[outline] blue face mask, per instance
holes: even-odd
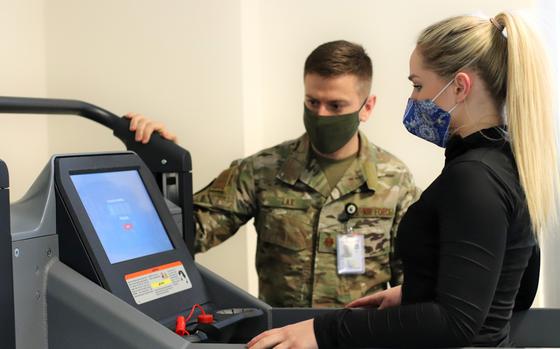
[[[432,100],[416,100],[409,98],[407,106],[404,114],[403,123],[405,127],[410,133],[444,148],[446,147],[449,136],[449,129],[451,118],[450,113],[456,108],[457,104],[450,111],[445,111],[435,104],[435,100],[449,87],[454,80],[451,80]]]

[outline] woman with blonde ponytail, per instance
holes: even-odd
[[[328,313],[307,321],[262,333],[249,343],[249,348],[290,347],[310,348],[399,347],[510,346],[509,321],[514,308],[530,307],[538,281],[537,237],[557,220],[558,170],[554,121],[552,116],[550,80],[544,53],[538,39],[524,22],[514,15],[502,13],[490,19],[468,16],[453,17],[431,25],[422,32],[410,57],[410,80],[414,86],[402,122],[410,133],[445,148],[445,165],[441,173],[404,216],[399,227],[397,245],[404,264],[404,284],[354,301],[346,309]]]

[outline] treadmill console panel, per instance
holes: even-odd
[[[204,304],[208,302],[202,279],[184,243],[151,173],[140,159],[132,153],[58,157],[55,161],[55,178],[57,190],[59,212],[57,218],[57,228],[61,242],[61,260],[123,300],[155,319],[162,320],[171,318],[181,310],[189,309],[195,304]]]

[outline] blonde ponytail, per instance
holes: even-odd
[[[558,207],[557,197],[559,188],[556,128],[553,117],[552,98],[552,88],[549,65],[546,54],[537,36],[523,21],[507,13],[500,13],[494,19],[506,28],[508,56],[507,69],[507,93],[505,102],[507,123],[513,151],[518,169],[521,183],[524,189],[534,230],[538,234],[549,225],[557,223]]]

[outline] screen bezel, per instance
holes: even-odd
[[[83,156],[61,157],[55,159],[55,178],[58,191],[75,227],[80,240],[103,287],[131,305],[157,320],[165,319],[197,303],[204,304],[209,301],[202,279],[170,213],[152,174],[135,153],[121,153]],[[70,176],[75,174],[122,171],[136,170],[140,177],[168,236],[174,248],[170,250],[111,264]],[[176,261],[182,262],[192,284],[192,288],[155,300],[141,304],[136,303],[124,279],[125,275],[167,264]]]

